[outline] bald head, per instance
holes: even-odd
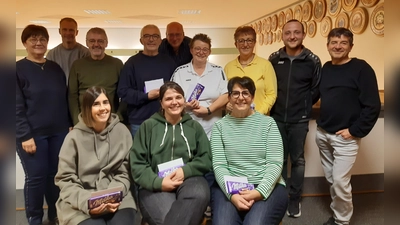
[[[178,49],[181,44],[182,44],[184,37],[183,25],[177,22],[172,22],[168,24],[166,30],[166,35],[168,42],[173,48],[174,49]]]

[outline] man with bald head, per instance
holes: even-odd
[[[150,24],[143,27],[140,34],[140,41],[144,48],[144,49],[137,54],[129,58],[124,65],[121,71],[120,81],[118,85],[118,95],[128,106],[128,110],[129,123],[131,127],[131,134],[134,136],[141,123],[160,109],[160,104],[158,100],[159,94],[159,89],[145,90],[145,82],[159,79],[163,79],[164,82],[169,81],[176,67],[177,67],[175,63],[171,58],[164,54],[159,54],[158,50],[161,42],[161,36],[159,28],[154,25]]]
[[[163,39],[159,47],[159,52],[165,54],[166,54],[172,58],[178,66],[180,66],[189,63],[192,59],[192,54],[190,53],[190,49],[189,45],[191,40],[192,39],[184,35],[183,27],[181,23],[176,22],[172,22],[167,25],[166,32],[166,38]]]

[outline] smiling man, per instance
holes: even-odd
[[[150,24],[143,27],[140,34],[140,41],[144,48],[144,49],[137,54],[129,58],[126,62],[121,72],[121,79],[118,85],[118,94],[127,105],[127,108],[132,137],[134,136],[142,122],[148,118],[160,109],[159,94],[159,88],[148,90],[145,89],[145,82],[158,80],[160,79],[164,82],[169,81],[176,67],[175,63],[171,58],[164,54],[159,54],[158,50],[161,42],[161,36],[159,28],[154,25]]]
[[[320,87],[321,100],[320,113],[320,117],[317,122],[316,142],[320,152],[322,166],[327,180],[330,185],[330,192],[332,200],[330,207],[333,212],[333,216],[323,225],[348,225],[353,213],[351,178],[351,170],[356,159],[361,140],[364,137],[372,130],[379,116],[381,106],[376,77],[374,70],[366,61],[356,58],[350,58],[349,55],[353,47],[353,33],[349,30],[345,28],[335,28],[328,33],[327,49],[331,57],[331,61],[326,62],[323,66]]]
[[[318,90],[321,74],[321,63],[319,57],[313,53],[303,45],[303,41],[306,35],[302,23],[297,20],[289,20],[284,26],[282,30],[282,39],[285,46],[270,55],[269,59],[274,67],[277,79],[278,89],[277,99],[271,111],[271,116],[275,119],[281,134],[284,146],[284,161],[282,175],[285,180],[287,179],[287,162],[290,154],[291,168],[291,175],[289,191],[289,203],[287,212],[288,216],[296,218],[301,216],[301,197],[303,185],[305,169],[304,146],[308,130],[308,124],[311,117],[312,105],[319,99]]]
[[[68,98],[70,113],[74,124],[78,124],[78,115],[81,111],[81,104],[83,99],[83,95],[87,89],[93,86],[99,86],[105,89],[109,98],[112,112],[118,111],[121,122],[123,119],[119,108],[119,99],[116,93],[120,72],[123,66],[122,60],[105,54],[105,49],[108,44],[108,39],[105,30],[101,28],[96,27],[91,29],[87,32],[86,39],[86,43],[90,52],[90,56],[77,60],[73,64],[69,75]]]
[[[64,72],[68,81],[69,72],[73,62],[76,60],[90,55],[89,50],[84,46],[76,41],[76,37],[78,34],[78,27],[77,22],[72,18],[66,17],[60,20],[59,35],[60,33],[63,42],[56,47],[50,50],[46,56],[47,59],[54,61],[60,65]]]
[[[190,46],[191,38],[185,36],[182,24],[176,22],[172,22],[167,25],[166,32],[166,38],[163,39],[159,47],[159,52],[165,54],[166,54],[172,58],[178,66],[180,66],[189,63],[192,59],[192,55],[190,51]]]

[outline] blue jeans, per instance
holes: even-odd
[[[265,200],[258,201],[253,204],[249,211],[238,211],[231,201],[227,199],[224,192],[220,189],[218,185],[213,185],[214,199],[212,206],[213,215],[212,220],[212,225],[278,225],[281,221],[286,211],[288,202],[287,193],[286,188],[280,184],[276,184],[272,192],[269,197]]]
[[[209,202],[210,197],[209,188],[204,177],[199,176],[187,178],[174,192],[155,192],[144,189],[139,189],[139,204],[140,210],[145,221],[150,225],[187,225],[200,224],[203,218],[203,215]]]
[[[139,129],[140,125],[130,124],[130,129],[132,137],[133,139],[136,133]]]
[[[22,147],[22,143],[17,140],[17,152],[21,161],[25,174],[24,194],[26,214],[29,224],[30,225],[35,225],[42,224],[43,214],[43,196],[45,197],[48,207],[48,220],[54,220],[57,216],[55,204],[59,196],[59,188],[54,183],[54,178],[58,168],[58,156],[65,137],[68,131],[56,134],[47,136],[34,137],[36,148],[36,152],[32,154],[27,153]]]
[[[291,174],[289,191],[289,195],[291,199],[296,199],[298,200],[301,196],[303,187],[304,179],[305,168],[304,147],[306,138],[308,131],[308,122],[298,123],[284,123],[276,121],[278,127],[280,131],[281,136],[284,147],[284,162],[283,164],[282,175],[285,180],[287,180],[287,161],[290,154],[291,168]]]

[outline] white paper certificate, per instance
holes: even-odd
[[[162,79],[158,79],[147,81],[145,81],[145,88],[144,92],[147,93],[152,90],[158,89],[164,84],[164,80],[161,78]]]

